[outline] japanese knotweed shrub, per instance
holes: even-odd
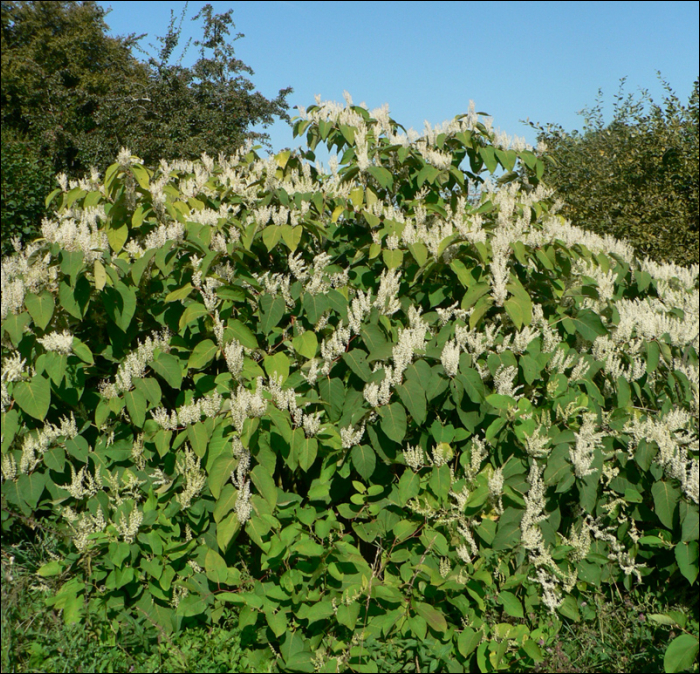
[[[43,237],[2,262],[2,497],[6,510],[53,525],[66,536],[64,556],[39,570],[58,588],[46,602],[77,622],[88,610],[114,622],[131,615],[171,632],[197,616],[216,622],[228,603],[238,606],[251,643],[288,671],[372,669],[366,657],[378,640],[405,639],[404,644],[431,644],[430,653],[455,672],[477,664],[482,671],[540,659],[544,628],[520,618],[558,613],[575,621],[585,592],[612,581],[695,583],[698,572],[698,269],[639,261],[626,243],[584,232],[559,217],[543,182],[544,156],[491,130],[473,111],[423,135],[401,133],[385,107],[371,112],[347,100],[347,106],[324,102],[302,111],[294,132],[306,136],[309,148],[260,160],[252,148],[218,161],[163,163],[153,174],[125,149],[105,174],[62,186],[49,196],[56,219],[42,223]],[[320,140],[342,153],[326,173],[310,164]],[[497,183],[480,177],[500,167],[508,171]],[[502,610],[515,620],[494,625]],[[522,165],[526,183],[513,179]]]

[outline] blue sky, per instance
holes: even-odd
[[[355,104],[366,102],[370,110],[388,102],[391,116],[405,127],[422,132],[425,119],[434,125],[467,111],[470,99],[493,118],[493,127],[536,144],[536,132],[519,120],[561,124],[566,130],[583,129],[583,119],[576,111],[594,106],[599,87],[603,92],[605,122],[610,122],[620,78],[627,76],[624,91],[639,99],[641,89],[647,89],[655,103],[662,104],[665,93],[655,71],[660,71],[682,103],[686,105],[699,69],[699,2],[482,2],[305,2],[296,0],[263,2],[211,2],[214,15],[233,8],[231,38],[239,32],[246,36],[234,43],[235,55],[256,72],[248,78],[265,97],[274,98],[280,89],[291,86],[290,115],[295,116],[297,104],[308,108],[319,93],[323,100],[343,101],[343,90],[349,91]],[[155,38],[166,36],[172,9],[178,26],[185,2],[97,2],[111,11],[105,18],[112,36],[147,33],[139,45],[154,57],[162,44]],[[190,1],[182,25],[182,37],[169,63],[177,63],[187,42],[203,38],[204,20],[191,21],[206,3]],[[286,123],[278,122],[266,129],[275,151],[301,144]],[[189,68],[199,59],[199,47],[190,44],[181,64]],[[148,56],[134,50],[134,57],[146,61]]]

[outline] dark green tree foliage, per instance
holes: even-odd
[[[93,165],[102,174],[121,147],[127,147],[148,166],[156,167],[160,159],[197,159],[204,151],[215,158],[221,151],[228,156],[248,140],[269,144],[269,135],[247,130],[255,124],[270,125],[276,116],[288,121],[286,97],[293,89],[282,89],[274,100],[265,99],[243,73],[254,74],[252,69],[234,57],[233,47],[226,43],[233,10],[215,16],[208,4],[193,19],[205,18],[204,39],[194,43],[200,47],[201,57],[191,69],[167,64],[179,40],[186,6],[176,32],[172,15],[168,35],[158,39],[162,44],[158,59],[150,57],[146,65],[130,54],[142,36],[108,37],[104,10],[93,2],[2,2],[2,127],[9,135],[27,139],[25,145],[8,144],[3,134],[2,223],[2,255],[11,250],[10,237],[19,235],[23,240],[38,235],[45,208],[36,209],[36,198],[26,199],[24,195],[48,194],[55,181],[49,178],[62,171],[72,180],[87,174]],[[44,169],[30,171],[20,196],[5,171],[5,161],[17,166],[31,155]],[[205,50],[212,50],[214,58],[207,58]]]
[[[6,129],[3,125],[2,134],[1,172],[2,180],[2,245],[3,255],[11,248],[11,239],[16,236],[25,241],[35,236],[36,226],[45,214],[45,197],[55,186],[54,172],[48,159],[41,157],[34,144],[25,137],[18,136],[16,132]]]
[[[581,113],[585,118],[584,132],[566,133],[560,125],[543,126],[530,122],[531,126],[539,130],[538,139],[545,142],[550,160],[545,180],[565,203],[560,212],[575,225],[602,235],[610,234],[620,239],[627,239],[639,254],[657,260],[685,265],[698,262],[698,83],[697,79],[687,106],[683,106],[665,81],[661,80],[668,94],[662,107],[653,103],[646,90],[642,91],[642,100],[634,102],[631,94],[623,98],[624,77],[615,101],[613,121],[606,127],[603,122],[601,92],[593,109],[584,109]],[[651,104],[648,113],[644,113],[644,100]]]

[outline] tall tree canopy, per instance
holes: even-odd
[[[576,225],[601,235],[609,234],[629,241],[638,253],[655,259],[685,265],[698,262],[698,82],[697,78],[687,106],[683,106],[665,81],[661,79],[667,94],[663,107],[653,103],[647,91],[642,91],[642,101],[634,101],[631,94],[623,98],[624,77],[615,101],[613,121],[605,127],[603,120],[601,92],[594,107],[581,112],[585,119],[584,132],[567,133],[560,125],[544,126],[530,122],[531,126],[539,130],[538,139],[546,143],[551,161],[544,179],[564,202],[561,213]],[[648,113],[644,113],[644,100],[651,104]]]
[[[277,97],[268,101],[245,76],[255,72],[234,56],[234,48],[226,42],[233,10],[215,16],[207,3],[193,20],[204,18],[204,40],[195,42],[202,56],[191,69],[168,63],[179,41],[186,5],[177,31],[172,14],[168,34],[163,39],[158,59],[150,57],[147,63],[139,62],[130,52],[144,35],[113,38],[107,36],[106,12],[94,2],[2,2],[2,219],[3,255],[9,251],[11,236],[36,236],[45,213],[43,199],[55,185],[54,174],[62,172],[73,180],[86,174],[94,166],[102,174],[124,145],[153,168],[160,159],[196,159],[204,152],[216,158],[220,152],[229,155],[248,140],[269,145],[269,135],[249,130],[252,125],[270,126],[276,117],[289,121],[287,98],[292,88],[280,90]],[[233,41],[244,36],[238,32]]]

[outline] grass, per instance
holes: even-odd
[[[57,542],[52,533],[38,529],[34,531],[14,528],[9,535],[3,533],[2,554],[2,655],[0,664],[3,672],[245,672],[276,671],[272,662],[260,662],[254,651],[246,650],[245,640],[237,627],[237,615],[231,610],[216,627],[191,627],[172,639],[139,625],[122,626],[117,634],[111,624],[87,618],[83,624],[65,627],[61,616],[43,603],[49,589],[34,572],[53,557]],[[666,646],[680,631],[678,627],[657,624],[648,616],[677,610],[687,618],[685,630],[698,637],[698,592],[686,591],[680,594],[665,586],[657,591],[642,588],[630,592],[614,587],[603,593],[592,595],[583,608],[580,622],[574,623],[564,619],[557,634],[555,623],[550,624],[552,637],[542,646],[547,658],[533,670],[522,669],[518,671],[555,672],[664,672],[663,661]],[[401,649],[389,642],[385,648],[396,652],[377,653],[378,671],[434,671],[429,666],[400,662]],[[698,672],[697,663],[691,671]]]

